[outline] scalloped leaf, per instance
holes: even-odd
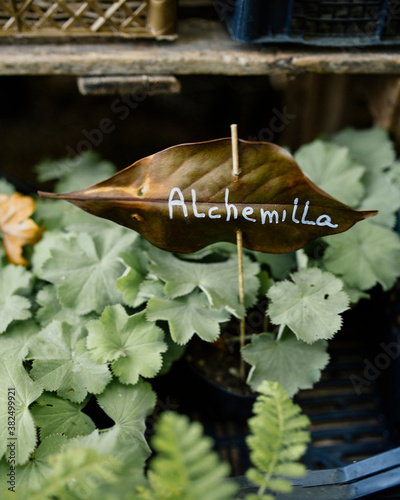
[[[22,361],[12,356],[4,356],[0,358],[0,378],[1,382],[0,389],[0,459],[5,455],[8,460],[9,456],[8,447],[14,437],[16,441],[15,452],[15,463],[19,465],[25,463],[34,449],[37,441],[36,428],[29,407],[43,392],[43,386],[39,383],[32,380],[22,365]]]
[[[368,221],[366,223],[357,227],[352,231],[334,238],[327,238],[328,247],[323,255],[323,265],[330,271],[341,277],[348,286],[361,290],[370,290],[376,283],[380,283],[384,290],[389,290],[400,275],[400,238],[398,234],[386,228]]]
[[[51,470],[51,467],[48,461],[52,455],[60,451],[62,445],[66,442],[67,438],[61,435],[52,435],[42,440],[29,461],[22,466],[18,467],[16,471],[16,476],[18,480],[17,492],[22,485],[22,490],[27,485],[29,485],[29,489],[36,490],[40,490]]]
[[[226,262],[208,263],[192,262],[176,258],[175,256],[153,248],[149,253],[152,263],[149,267],[149,272],[165,282],[164,293],[168,299],[174,299],[191,293],[198,288],[204,293],[213,309],[220,310],[224,308],[236,316],[242,316],[245,312],[244,307],[240,304],[237,273],[238,265],[236,256],[232,256]],[[259,281],[257,277],[260,267],[257,263],[251,262],[249,258],[244,255],[243,264],[244,279],[246,284],[245,291],[245,302],[246,308],[254,305],[259,287]]]
[[[69,324],[54,321],[32,339],[29,348],[29,358],[34,360],[30,374],[33,379],[40,382],[46,390],[56,391],[60,397],[79,403],[84,400],[88,393],[97,394],[102,392],[111,379],[111,375],[106,364],[98,364],[92,359],[86,346],[86,333],[80,328],[73,328]]]
[[[162,358],[161,354],[167,350],[167,344],[163,341],[164,332],[152,322],[146,321],[145,311],[129,316],[121,305],[107,306],[99,320],[93,320],[88,325],[87,345],[93,359],[100,363],[112,362],[111,367],[113,372],[123,384],[136,384],[140,376],[153,377],[159,372],[162,366]]]
[[[343,290],[343,282],[332,274],[316,268],[302,269],[291,275],[291,280],[286,280],[275,284],[269,288],[267,295],[270,300],[267,312],[273,324],[287,325],[295,334],[298,338],[308,343],[312,343],[320,339],[330,339],[342,327],[342,318],[340,314],[349,308],[349,298]]]
[[[126,386],[114,380],[97,399],[100,406],[115,423],[113,427],[106,430],[107,434],[114,435],[121,439],[124,442],[131,443],[131,448],[137,445],[147,456],[150,450],[145,438],[146,424],[146,419],[154,410],[156,402],[156,395],[153,391],[150,384],[140,379],[135,386]]]
[[[243,359],[252,365],[247,381],[256,392],[264,380],[279,382],[291,397],[300,389],[309,389],[320,379],[321,371],[328,364],[329,356],[326,351],[328,343],[324,340],[319,340],[310,345],[297,339],[293,333],[286,329],[280,340],[275,340],[274,335],[270,333],[252,335],[251,342],[242,349]]]
[[[361,181],[365,168],[355,163],[349,154],[349,150],[336,144],[327,142],[320,140],[316,140],[311,143],[304,145],[295,153],[294,157],[301,167],[304,173],[316,184],[325,191],[342,202],[354,207],[359,203],[364,193],[364,187]]]
[[[227,311],[223,309],[219,311],[210,309],[207,299],[204,295],[199,292],[194,292],[189,295],[172,300],[153,297],[149,300],[146,309],[146,316],[150,321],[163,320],[168,321],[170,333],[173,340],[180,345],[185,344],[190,340],[195,333],[204,340],[210,342],[214,342],[220,336],[220,328],[218,324],[229,320],[230,315]]]
[[[36,424],[40,429],[40,436],[41,440],[49,436],[57,434],[71,438],[80,435],[90,434],[95,429],[95,425],[89,416],[82,412],[82,405],[75,404],[48,392],[41,395],[36,402],[31,411],[33,417]]]
[[[22,266],[8,265],[0,270],[0,333],[5,332],[10,323],[15,320],[24,320],[31,317],[31,301],[27,298],[17,293],[20,290],[27,288],[33,275]]]
[[[75,308],[77,314],[83,315],[93,311],[101,314],[106,305],[122,302],[122,293],[116,289],[115,282],[124,271],[124,265],[118,260],[118,256],[122,253],[133,248],[137,235],[118,227],[114,227],[93,235],[81,232],[77,235],[60,237],[56,246],[51,249],[51,258],[44,262],[40,277],[55,284],[61,305],[68,308]]]
[[[314,239],[322,236],[343,232],[359,221],[374,215],[375,211],[355,211],[326,194],[308,179],[288,152],[273,144],[239,140],[239,156],[240,174],[237,178],[232,172],[232,158],[231,139],[218,139],[213,141],[180,145],[172,147],[140,160],[106,180],[83,190],[65,194],[39,193],[44,197],[68,200],[86,211],[128,227],[138,232],[154,245],[170,252],[191,253],[219,241],[236,242],[236,229],[242,229],[244,246],[249,249],[275,253],[285,253],[301,248]]]
[[[331,136],[331,140],[343,146],[348,147],[351,155],[354,159],[362,165],[370,169],[376,170],[377,169],[381,170],[394,162],[395,158],[395,151],[394,146],[390,139],[388,131],[380,127],[377,126],[366,129],[357,129],[350,127],[344,129]]]

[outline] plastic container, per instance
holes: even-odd
[[[355,0],[351,1],[333,0],[220,0],[217,4],[217,9],[226,22],[229,30],[233,38],[238,41],[263,43],[267,42],[280,43],[286,42],[316,45],[351,47],[359,47],[371,45],[392,44],[400,44],[400,4],[395,0],[369,0],[365,1]]]

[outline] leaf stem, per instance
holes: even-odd
[[[308,257],[304,250],[305,249],[300,249],[295,252],[296,257],[296,261],[298,270],[307,268],[308,266]]]
[[[281,338],[285,327],[286,326],[283,322],[283,324],[280,324],[277,335],[275,341],[279,342]]]
[[[236,233],[237,243],[238,259],[239,289],[239,293],[240,303],[244,308],[245,304],[244,281],[243,266],[243,248],[242,233],[241,229],[237,229]],[[244,347],[246,338],[245,331],[245,316],[240,319],[240,350]],[[245,369],[244,360],[241,356],[240,361],[240,376],[242,380],[245,380]]]
[[[240,304],[245,308],[244,278],[243,269],[243,245],[242,230],[237,228],[236,233],[236,238],[238,258],[239,289]],[[238,139],[237,124],[231,124],[231,132],[232,154],[233,174],[238,180],[239,172],[239,164]],[[246,338],[245,331],[245,317],[240,319],[240,351],[244,347]],[[240,378],[244,381],[246,377],[244,359],[240,356]]]

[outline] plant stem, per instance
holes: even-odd
[[[243,264],[243,245],[242,230],[237,228],[236,233],[236,238],[238,258],[239,289],[240,304],[245,308],[245,302]],[[238,136],[237,129],[237,124],[231,124],[231,131],[232,155],[233,171],[233,175],[238,179],[240,171],[239,170]],[[245,331],[245,317],[240,319],[240,351],[244,347],[246,338]],[[240,378],[244,381],[246,376],[245,371],[245,365],[242,356],[240,358]]]
[[[279,341],[280,340],[283,333],[284,329],[286,325],[285,324],[281,324],[279,327],[277,335],[275,341]]]
[[[239,292],[240,304],[244,307],[245,303],[244,298],[245,298],[244,289],[243,260],[243,248],[242,233],[241,229],[237,229],[236,233],[237,243],[238,258],[239,284]],[[245,334],[245,317],[240,319],[240,349],[244,348],[246,335]],[[243,359],[241,355],[240,360],[240,376],[242,380],[245,380],[245,367]]]
[[[295,253],[298,270],[307,268],[308,266],[308,257],[304,251],[304,249],[300,249],[295,252]]]

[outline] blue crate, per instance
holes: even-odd
[[[371,45],[400,44],[400,0],[368,0],[364,1],[356,0],[349,1],[335,0],[216,0],[215,5],[218,11],[225,21],[233,38],[238,41],[258,43],[283,43],[288,42],[314,45],[352,47],[359,47]]]

